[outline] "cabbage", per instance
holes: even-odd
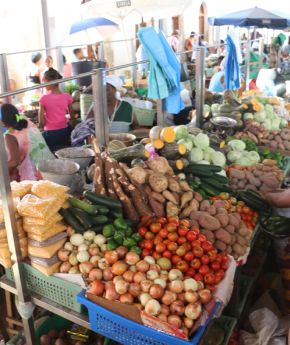
[[[280,124],[280,128],[283,128],[288,126],[288,121],[282,118]]]
[[[191,140],[194,145],[195,136],[193,134],[189,134],[188,136],[189,140],[190,138]]]
[[[264,111],[259,111],[261,112],[256,112],[254,115],[254,119],[258,122],[262,123],[266,118],[266,112]]]
[[[212,113],[218,113],[219,112],[219,108],[220,104],[219,103],[215,103],[211,105],[211,109]]]
[[[188,127],[184,125],[179,125],[174,128],[176,138],[174,139],[177,141],[181,139],[183,139],[187,137],[188,135]]]
[[[227,155],[227,159],[231,162],[235,162],[243,156],[242,152],[240,151],[230,151]]]
[[[241,140],[237,140],[235,139],[230,141],[229,140],[228,145],[232,150],[237,151],[244,151],[246,148],[246,144]]]
[[[275,131],[279,131],[280,127],[280,123],[281,121],[279,117],[275,117],[277,118],[271,120],[271,130]]]
[[[251,165],[254,165],[260,162],[260,158],[259,154],[255,151],[249,151],[248,153],[247,151],[246,157],[250,159],[251,163]]]
[[[211,156],[211,160],[214,165],[218,165],[219,166],[224,167],[226,163],[226,159],[224,154],[221,152],[218,151],[216,152],[217,151],[213,152]]]
[[[203,151],[199,148],[193,148],[190,152],[189,156],[189,160],[196,163],[202,160],[203,160]]]
[[[206,160],[201,160],[197,162],[199,164],[210,165],[210,162]]]
[[[181,139],[176,143],[179,144],[184,144],[186,147],[187,151],[191,151],[192,147],[193,149],[193,144],[190,138],[183,138],[185,139]]]
[[[249,113],[245,113],[243,116],[244,121],[246,121],[250,119],[254,119],[254,118],[253,114],[248,112]]]
[[[209,105],[205,104],[204,103],[203,110],[204,117],[206,114],[209,115],[207,114],[211,111],[211,107]]]
[[[265,121],[263,123],[263,127],[268,130],[271,130],[271,125],[272,127],[271,120],[269,119],[265,119]]]
[[[210,142],[209,138],[206,134],[200,133],[194,138],[194,143],[196,147],[204,149],[204,148],[209,147]]]
[[[247,166],[252,165],[251,160],[245,155],[244,154],[241,158],[236,161],[236,164],[241,165]]]
[[[274,110],[272,106],[273,105],[267,104],[266,104],[264,108],[264,109],[268,115],[269,114],[270,114],[274,112]]]

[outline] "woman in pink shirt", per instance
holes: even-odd
[[[48,93],[42,96],[40,100],[39,123],[40,128],[44,128],[43,135],[50,149],[54,151],[65,146],[69,146],[70,142],[70,136],[71,128],[68,123],[66,115],[70,114],[70,120],[73,121],[72,106],[72,98],[69,94],[61,92],[57,84],[46,87]],[[57,71],[51,68],[44,73],[43,81],[47,82],[63,78]]]

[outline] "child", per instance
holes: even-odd
[[[61,92],[57,84],[46,87],[48,93],[42,96],[40,100],[39,123],[40,128],[44,128],[43,135],[49,147],[52,151],[56,151],[58,149],[69,145],[70,134],[71,130],[68,124],[66,116],[69,113],[71,121],[73,120],[72,107],[72,98],[69,94]],[[63,78],[57,71],[50,67],[44,74],[43,81],[47,82]]]

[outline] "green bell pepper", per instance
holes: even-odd
[[[133,231],[131,227],[127,227],[129,228],[124,231],[126,232],[124,232],[126,237],[131,237],[131,236],[133,233]]]
[[[107,250],[115,250],[118,246],[118,245],[114,239],[110,239],[107,244]]]
[[[130,238],[125,238],[123,242],[123,245],[127,248],[129,248],[137,245],[136,241],[134,239]]]
[[[115,219],[113,223],[115,227],[119,230],[125,230],[129,227],[128,226],[124,219],[120,217],[116,219]]]
[[[142,252],[140,247],[136,246],[132,246],[130,249],[130,251],[134,252],[139,255],[142,253],[140,252]]]
[[[124,239],[125,235],[124,237],[124,232],[120,230],[116,230],[118,231],[115,231],[113,238],[114,238],[115,242],[119,244],[120,246],[123,243]]]
[[[138,243],[139,243],[139,241],[143,238],[138,234],[140,233],[132,233],[134,234],[130,237],[133,239]]]
[[[108,224],[104,226],[102,232],[102,233],[106,238],[110,237],[114,235],[116,229],[115,228],[112,224]]]

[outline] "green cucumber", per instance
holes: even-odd
[[[65,222],[69,225],[78,233],[83,233],[85,230],[83,226],[74,215],[69,212],[68,209],[63,209],[63,208],[59,210],[59,212],[64,219]]]
[[[84,228],[86,230],[92,227],[93,225],[93,223],[90,217],[87,213],[80,209],[76,208],[72,208],[68,209],[71,215],[75,217],[82,225]]]
[[[81,209],[82,210],[87,213],[91,215],[95,215],[98,214],[98,209],[97,207],[86,202],[78,199],[76,198],[71,197],[70,199],[69,197],[69,203],[75,208]]]
[[[222,168],[220,166],[207,164],[190,163],[189,166],[189,167],[197,169],[201,169],[201,170],[214,172],[214,173],[222,171]]]
[[[200,188],[209,196],[216,196],[220,194],[220,192],[221,191],[217,190],[211,186],[204,183],[202,184],[201,184]]]
[[[212,187],[216,190],[220,191],[221,192],[232,192],[231,188],[229,186],[222,184],[211,178],[206,178],[208,179],[201,179],[201,184],[205,184]]]
[[[109,215],[110,217],[115,218],[123,217],[123,212],[120,210],[110,210]]]
[[[101,205],[94,205],[98,210],[99,214],[104,215],[105,215],[109,214],[110,210],[108,207]]]
[[[217,181],[218,182],[222,184],[226,184],[226,186],[229,182],[228,178],[224,176],[218,174],[214,174],[212,177],[212,179]]]
[[[101,195],[97,195],[94,193],[89,191],[85,191],[84,193],[84,197],[94,204],[101,205],[108,207],[110,209],[118,209],[118,210],[122,208],[122,205],[120,201],[118,200],[113,199],[109,197]]]
[[[96,225],[103,225],[108,223],[109,222],[109,218],[107,216],[103,215],[98,215],[90,218],[93,224]]]
[[[196,169],[193,167],[187,167],[185,171],[190,173],[195,176],[198,177],[202,178],[203,177],[212,177],[214,173],[212,171],[208,171],[197,169]]]

